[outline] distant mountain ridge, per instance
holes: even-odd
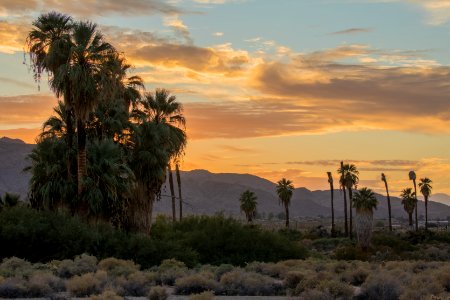
[[[277,214],[284,211],[279,204],[274,183],[268,180],[250,174],[214,173],[204,170],[181,171],[183,200],[185,200],[184,210],[185,214],[213,214],[219,212],[234,216],[242,216],[239,206],[239,197],[242,192],[248,189],[256,193],[258,200],[258,213]],[[26,198],[29,180],[31,175],[22,171],[29,163],[25,158],[32,150],[34,145],[27,144],[20,140],[7,138],[0,138],[0,195],[9,192],[20,194],[22,199]],[[311,191],[302,187],[295,189],[291,202],[290,211],[292,218],[326,216],[330,216],[330,190]],[[450,195],[436,193],[431,197],[444,203],[430,201],[429,208],[429,219],[437,218],[446,219],[450,214],[450,206],[443,203],[450,204]],[[169,213],[171,209],[171,202],[169,185],[167,181],[163,187],[161,200],[155,203],[155,213]],[[379,204],[375,214],[375,218],[385,218],[387,214],[387,201],[385,196],[376,194]],[[334,196],[335,212],[337,217],[343,217],[343,193],[339,190],[334,190]],[[407,217],[398,197],[391,197],[392,203],[392,212],[394,217]],[[419,201],[419,215],[424,215],[424,206],[422,201]]]

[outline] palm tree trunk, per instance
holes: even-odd
[[[426,199],[424,199],[425,201],[425,229],[428,230],[428,196],[423,197]]]
[[[408,213],[409,220],[409,224],[411,231],[413,227],[413,216],[412,218],[413,212],[410,213]]]
[[[372,235],[373,217],[373,211],[369,209],[357,209],[356,212],[355,222],[357,239],[359,244],[363,250],[367,250],[370,245]]]
[[[415,198],[416,202],[415,203],[415,230],[418,231],[418,210],[417,195],[416,182],[414,179],[413,184],[414,182]]]
[[[168,163],[169,182],[170,189],[172,202],[172,221],[175,222],[176,222],[176,202],[174,189],[174,185],[172,172],[170,163]]]
[[[344,214],[345,228],[344,226],[345,232],[345,236],[349,237],[348,224],[347,207],[347,199],[345,186],[343,186],[344,202]]]
[[[86,133],[83,121],[79,120],[77,122],[77,146],[78,154],[77,152],[78,174],[77,178],[78,188],[78,211],[81,217],[87,217],[89,210],[88,203],[81,198],[82,194],[84,190],[84,185],[83,183],[84,179],[87,175],[87,169],[86,146]]]
[[[152,221],[152,213],[154,200],[155,196],[143,182],[139,180],[137,183],[137,186],[134,197],[130,202],[128,208],[128,213],[129,225],[132,230],[135,231],[146,234],[150,234]]]
[[[180,165],[176,164],[176,175],[178,188],[179,204],[179,219],[181,222],[183,214],[182,211],[182,201],[181,178],[180,173],[179,166]]]
[[[335,237],[336,235],[335,229],[334,210],[334,191],[333,184],[331,181],[330,185],[331,197],[331,214],[332,220],[331,229],[331,233],[332,237]]]
[[[392,220],[391,213],[391,204],[389,192],[388,187],[387,181],[385,181],[386,194],[387,194],[388,207],[389,227],[389,231],[392,232],[392,222],[391,218]]]
[[[351,240],[353,237],[353,219],[352,196],[352,188],[347,188],[349,193],[349,233]]]
[[[285,226],[287,227],[285,228],[289,228],[289,206],[287,205],[285,205],[286,222]]]
[[[66,117],[67,137],[67,150],[68,148],[67,157],[67,175],[69,180],[73,179],[72,178],[72,167],[71,169],[72,161],[72,155],[73,139],[74,135],[73,116],[73,112],[71,109],[67,109],[66,113]]]

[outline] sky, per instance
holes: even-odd
[[[48,88],[46,77],[39,83],[34,81],[24,49],[26,36],[32,28],[31,22],[41,13],[53,10],[69,14],[75,18],[98,23],[107,40],[125,55],[133,67],[133,73],[143,76],[147,92],[161,87],[169,89],[183,105],[187,122],[188,144],[182,164],[183,170],[204,169],[214,172],[251,173],[275,182],[283,177],[293,180],[295,186],[312,190],[328,188],[326,171],[332,171],[336,180],[340,160],[355,164],[360,171],[360,186],[367,186],[381,193],[385,188],[379,177],[382,171],[387,175],[392,195],[399,195],[401,189],[412,186],[407,173],[415,169],[418,178],[427,177],[433,179],[434,193],[450,193],[450,0],[144,0],[91,0],[69,1],[47,0],[0,0],[0,136],[16,137],[33,144],[42,124],[51,114],[57,101]]]

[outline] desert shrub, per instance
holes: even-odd
[[[320,239],[316,239],[311,242],[311,247],[312,247],[317,250],[322,251],[331,251],[333,250],[340,245],[352,244],[351,243],[351,241],[347,238],[318,238]]]
[[[11,278],[7,278],[0,283],[0,298],[16,298],[27,297],[28,295],[26,286],[25,281],[21,278],[13,277],[9,277]]]
[[[0,275],[4,276],[5,277],[28,277],[34,272],[33,267],[31,263],[25,260],[15,257],[11,257],[13,258],[5,258],[0,265]]]
[[[299,282],[293,291],[292,295],[300,295],[306,291],[309,290],[315,289],[319,283],[320,282],[317,278],[311,277],[306,277]]]
[[[98,295],[94,295],[89,298],[92,300],[123,300],[124,298],[116,294],[114,291],[110,290],[107,290],[102,293]]]
[[[305,274],[304,272],[296,271],[291,271],[287,273],[284,279],[284,283],[287,288],[291,289],[295,289],[298,284],[304,279],[305,279]]]
[[[186,265],[182,262],[178,261],[174,259],[167,259],[169,260],[164,260],[158,268],[158,272],[159,278],[157,282],[161,284],[170,285],[170,286],[174,285],[176,280],[185,276],[188,272]]]
[[[380,275],[369,276],[365,283],[362,286],[361,294],[357,298],[363,300],[398,300],[402,292],[400,287],[401,283],[397,279],[386,274],[378,274]]]
[[[439,271],[436,275],[436,279],[440,282],[442,286],[445,290],[446,292],[450,293],[450,268],[448,267]],[[1,279],[0,281],[1,283]]]
[[[326,281],[322,281],[317,285],[317,289],[321,291],[326,292],[332,295],[334,299],[352,299],[353,297],[353,288],[347,284],[346,283],[335,280],[324,280]]]
[[[168,297],[167,289],[161,286],[155,286],[151,288],[149,294],[148,292],[148,296],[149,300],[166,300]]]
[[[75,276],[70,279],[66,281],[66,287],[68,291],[75,296],[80,297],[91,296],[89,295],[97,294],[101,292],[106,282],[107,276],[106,272],[102,271],[98,271],[97,273],[87,273],[80,276]]]
[[[214,291],[219,289],[219,283],[213,278],[213,274],[203,273],[196,273],[198,274],[189,275],[185,277],[180,278],[175,281],[175,293],[183,295],[187,295],[199,293],[206,291],[212,290]]]
[[[46,273],[41,273],[39,274],[35,274],[28,280],[27,286],[28,294],[33,297],[46,297],[56,292],[62,292],[65,288],[64,283],[61,279],[57,277],[52,274]]]
[[[57,269],[56,271],[58,275],[63,278],[69,278],[76,275],[81,275],[87,273],[94,273],[97,269],[97,258],[86,254],[82,254],[75,257],[74,261],[66,259],[62,261],[57,265]]]
[[[303,300],[332,300],[336,299],[327,291],[324,291],[316,289],[308,289],[301,295],[300,299]]]
[[[215,276],[216,280],[220,281],[221,278],[223,274],[224,274],[231,271],[235,268],[233,265],[229,264],[222,264],[216,268],[215,272]]]
[[[441,294],[445,292],[444,287],[434,278],[428,274],[422,274],[415,276],[412,280],[409,285],[405,286],[400,298],[402,300],[419,300],[424,299],[428,296],[429,297],[432,295],[436,296]]]
[[[353,268],[349,270],[342,275],[342,279],[346,282],[352,285],[357,286],[361,286],[366,280],[369,275],[369,271],[366,270],[360,267],[358,267],[355,269]]]
[[[139,265],[136,265],[133,261],[114,258],[108,258],[101,260],[98,264],[98,269],[105,271],[111,276],[115,277],[122,276],[127,276],[132,273],[139,271]]]
[[[210,291],[206,291],[201,293],[192,295],[189,298],[189,300],[211,300],[215,299],[214,294],[214,293]]]
[[[281,263],[280,264],[257,262],[253,262],[249,264],[245,267],[246,271],[259,273],[265,275],[266,275],[277,278],[283,278],[288,271],[288,267],[287,267]]]
[[[252,272],[245,272],[242,270],[237,269],[223,275],[222,276],[220,282],[222,286],[221,294],[228,295],[257,296],[268,296],[279,295],[283,290],[283,286],[281,281],[271,278],[271,277]]]
[[[127,279],[122,283],[122,293],[127,296],[146,296],[148,293],[152,282],[151,282],[144,272],[136,272],[134,273],[129,275]]]
[[[399,254],[400,253],[406,252],[408,251],[412,251],[416,249],[409,241],[405,240],[399,235],[394,234],[390,233],[378,233],[373,236],[372,240],[372,244],[376,247],[386,246],[390,248],[395,252]]]

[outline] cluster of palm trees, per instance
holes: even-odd
[[[55,12],[50,12],[39,16],[33,23],[33,29],[28,33],[27,48],[30,54],[30,66],[38,83],[44,74],[48,74],[50,88],[60,100],[54,110],[56,114],[43,124],[43,130],[37,141],[37,145],[30,155],[31,166],[26,169],[32,173],[29,196],[31,205],[37,209],[66,210],[85,219],[102,219],[118,226],[146,233],[150,232],[153,203],[158,198],[168,170],[170,179],[174,212],[175,208],[171,163],[175,163],[179,185],[180,213],[181,219],[181,189],[178,162],[186,145],[185,120],[182,106],[168,90],[158,89],[153,92],[145,92],[143,81],[139,76],[130,76],[130,66],[123,55],[108,43],[96,25],[88,21],[78,21],[69,16]]]

